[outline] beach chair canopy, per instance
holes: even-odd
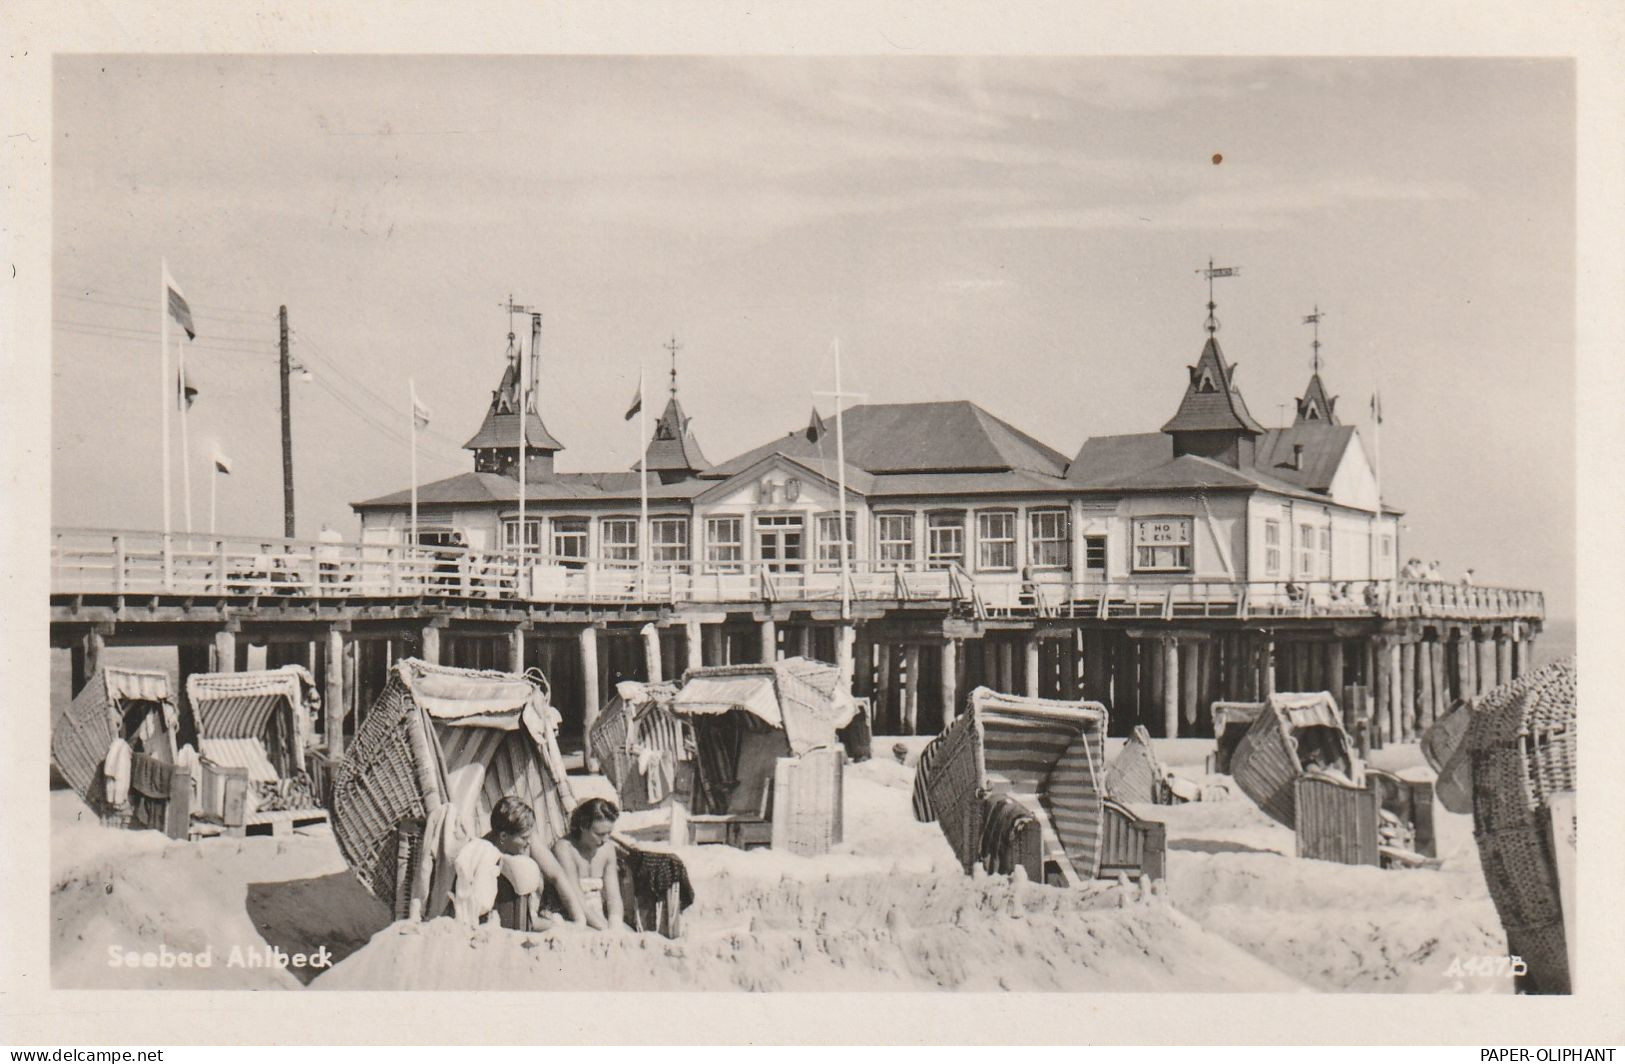
[[[64,780],[89,802],[95,797],[92,792],[114,739],[123,739],[135,751],[168,763],[174,761],[178,715],[166,672],[103,665],[52,724],[51,758]]]
[[[217,764],[247,770],[250,781],[270,783],[299,774],[305,770],[305,748],[312,738],[313,728],[308,708],[315,690],[314,678],[306,667],[290,664],[271,670],[225,673],[195,673],[187,678],[187,697],[196,721],[201,757]]]
[[[1092,878],[1099,864],[1104,798],[1104,740],[1108,714],[1103,704],[1018,697],[978,688],[970,694],[967,712],[947,728],[933,759],[926,785],[934,815],[967,871],[980,858],[985,798],[1006,795],[1016,798],[1041,821],[1047,855],[1066,862],[1080,879]]]
[[[1110,797],[1120,802],[1149,804],[1157,802],[1159,794],[1165,783],[1165,773],[1157,758],[1147,728],[1137,725],[1121,750],[1108,767],[1106,778],[1106,791]]]
[[[615,691],[589,732],[589,745],[605,776],[615,788],[624,810],[644,809],[668,792],[663,782],[669,775],[674,776],[677,764],[692,757],[692,744],[686,724],[672,715],[671,706],[678,690],[675,682],[645,683],[630,680],[617,683]]]
[[[859,706],[841,682],[838,667],[801,658],[791,658],[771,664],[706,667],[689,671],[671,706],[673,714],[698,722],[732,713],[745,713],[768,727],[784,732],[792,755],[798,756],[811,750],[838,745],[837,731],[851,722]]]
[[[403,823],[434,824],[439,832],[421,843],[430,852],[456,838],[476,837],[490,830],[490,811],[502,797],[513,795],[529,803],[536,815],[536,842],[549,846],[567,830],[568,816],[575,803],[555,737],[560,717],[549,703],[540,677],[435,665],[407,658],[393,666],[387,685],[365,717],[335,776],[332,812],[335,835],[343,855],[363,885],[387,903],[395,905],[400,856],[396,850]]]
[[[1272,817],[1290,828],[1295,825],[1294,787],[1296,779],[1315,766],[1343,775],[1356,788],[1363,785],[1361,764],[1342,725],[1339,709],[1329,692],[1308,693],[1277,693],[1269,695],[1262,710],[1237,743],[1231,758],[1231,772],[1239,788]]]

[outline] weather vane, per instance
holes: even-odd
[[[1318,336],[1318,326],[1321,320],[1322,314],[1317,303],[1312,314],[1304,317],[1303,323],[1314,326],[1312,347],[1313,351],[1312,360],[1313,372],[1318,375],[1321,365],[1320,349],[1321,345]]]
[[[1215,315],[1216,307],[1214,296],[1213,283],[1214,279],[1237,276],[1240,271],[1240,267],[1215,267],[1211,258],[1206,268],[1197,272],[1207,277],[1209,290],[1209,298],[1207,304],[1208,313],[1205,326],[1211,337],[1218,331],[1219,323]]]
[[[671,366],[670,373],[671,381],[670,390],[673,397],[677,395],[677,352],[681,349],[681,345],[677,342],[674,333],[671,340],[662,347],[671,354]]]

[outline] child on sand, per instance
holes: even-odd
[[[618,930],[622,928],[624,911],[620,888],[615,845],[610,838],[620,811],[613,803],[599,797],[581,802],[571,814],[569,832],[555,844],[554,853],[566,876],[579,885],[584,905],[584,915],[590,927],[601,930]]]

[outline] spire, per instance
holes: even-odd
[[[1316,423],[1337,425],[1335,413],[1335,397],[1329,397],[1320,376],[1321,362],[1318,328],[1322,315],[1317,303],[1312,314],[1304,317],[1303,322],[1314,327],[1312,346],[1312,375],[1304,394],[1297,400],[1294,424]]]
[[[514,476],[518,465],[518,419],[521,409],[525,409],[528,480],[548,479],[552,473],[552,455],[565,448],[546,428],[536,410],[534,386],[529,398],[520,395],[520,360],[522,353],[511,329],[511,316],[504,370],[478,431],[462,447],[475,452],[475,471]],[[520,310],[509,301],[510,312]]]
[[[702,453],[690,427],[690,418],[685,414],[677,397],[677,375],[676,356],[681,347],[674,337],[662,347],[671,354],[670,399],[656,423],[643,460],[647,470],[658,474],[664,484],[689,478],[711,465]]]

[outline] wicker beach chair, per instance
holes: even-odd
[[[201,773],[199,810],[205,818],[218,821],[232,834],[257,824],[269,825],[274,833],[302,821],[308,823],[326,818],[307,768],[307,749],[314,740],[309,708],[315,691],[314,679],[305,667],[292,664],[269,670],[225,673],[196,673],[187,678],[187,697],[197,724]]]
[[[52,721],[51,760],[61,777],[107,822],[121,827],[129,823],[131,811],[128,800],[115,806],[106,800],[104,765],[115,738],[128,743],[133,758],[146,758],[173,765],[177,750],[178,714],[166,672],[103,666],[98,669],[71,703]]]
[[[1572,824],[1554,825],[1553,806],[1569,806],[1577,784],[1576,668],[1570,657],[1487,693],[1472,716],[1466,743],[1471,763],[1474,833],[1488,886],[1507,936],[1508,951],[1526,962],[1527,974],[1519,979],[1521,991],[1562,995],[1573,991],[1568,922],[1572,922],[1572,876],[1565,878],[1562,856],[1573,849]]]
[[[1272,694],[1234,748],[1229,765],[1238,787],[1270,817],[1291,828],[1295,823],[1295,783],[1306,772],[1310,758],[1318,756],[1329,767],[1335,767],[1355,785],[1359,785],[1360,766],[1347,733],[1343,729],[1338,708],[1330,694],[1322,693]]]
[[[1472,813],[1472,765],[1466,740],[1477,705],[1477,700],[1465,699],[1456,702],[1445,715],[1441,716],[1424,732],[1420,745],[1425,758],[1437,775],[1435,790],[1441,805],[1450,812],[1464,815]]]
[[[437,916],[442,898],[428,899],[434,880],[449,878],[440,859],[443,837],[425,838],[431,819],[444,832],[472,839],[489,831],[491,810],[502,797],[516,794],[535,810],[538,841],[548,847],[568,829],[567,817],[575,802],[556,743],[557,717],[540,685],[518,674],[437,666],[412,658],[397,662],[334,776],[332,806],[334,834],[344,858],[363,886],[393,909],[397,919],[408,917],[414,896],[423,903],[423,917]]]
[[[1168,798],[1165,774],[1152,747],[1149,733],[1144,726],[1136,726],[1122,749],[1109,765],[1106,775],[1106,793],[1118,802],[1145,804],[1167,804]]]
[[[741,848],[766,845],[808,855],[822,853],[841,840],[843,823],[841,779],[845,757],[837,733],[858,713],[856,702],[842,688],[836,667],[796,657],[771,664],[706,667],[689,671],[672,704],[672,713],[692,726],[696,750],[695,814],[687,818],[686,839],[690,844],[723,843]]]
[[[618,794],[620,807],[631,812],[667,806],[681,786],[691,780],[694,744],[688,725],[671,714],[671,703],[678,687],[672,683],[646,684],[624,680],[601,712],[590,733],[588,743],[604,774]]]
[[[967,873],[979,863],[988,871],[999,872],[1020,866],[1033,881],[1077,885],[1102,875],[1161,875],[1165,838],[1155,828],[1139,829],[1142,823],[1126,807],[1106,799],[1103,759],[1107,712],[1099,703],[1056,701],[1003,695],[981,687],[971,693],[966,711],[929,746],[916,773],[928,796],[929,809]]]
[[[1432,865],[1437,855],[1432,813],[1432,783],[1411,780],[1380,770],[1365,768],[1358,783],[1333,776],[1310,772],[1294,780],[1296,854],[1301,857],[1345,863],[1388,867],[1411,867]]]

